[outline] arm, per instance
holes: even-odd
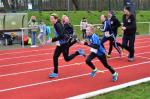
[[[98,49],[99,46],[96,44],[89,44],[86,42],[83,44],[86,45],[95,49]]]
[[[103,32],[105,32],[107,27],[107,22],[105,20],[103,27],[99,29]]]
[[[121,26],[121,24],[118,19],[114,18],[113,21],[112,30],[116,29]]]

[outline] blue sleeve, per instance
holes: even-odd
[[[99,42],[99,37],[96,35],[95,34],[92,38],[92,43],[97,45],[101,44]]]

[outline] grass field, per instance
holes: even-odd
[[[62,14],[63,16],[64,14],[69,16],[72,24],[75,25],[79,25],[80,23],[80,19],[81,21],[82,17],[87,17],[89,23],[96,24],[100,24],[101,22],[99,20],[99,16],[102,14],[107,14],[107,12],[105,11],[102,12],[94,11],[89,12],[85,11],[79,11],[75,12],[71,11],[72,12],[60,11],[55,11],[55,13],[57,13],[61,19]],[[29,16],[29,18],[33,15],[37,16],[37,19],[40,20],[42,20],[40,19],[44,20],[47,25],[51,25],[49,21],[49,15],[52,13],[54,13],[54,11],[47,11],[45,12],[40,12],[42,13],[36,12],[28,12]],[[136,16],[137,22],[150,22],[150,11],[138,11]],[[149,31],[149,24],[137,24],[137,34],[147,34]],[[123,12],[119,11],[114,12],[116,13],[116,15],[121,22],[122,19],[122,13]],[[76,33],[79,37],[81,36],[81,32],[79,27],[74,27]],[[101,32],[97,30],[96,32],[101,35],[103,34]],[[123,34],[120,32],[120,28],[118,34],[121,35]]]
[[[91,98],[89,99],[150,99],[150,82],[148,82],[146,83],[141,84],[134,86],[130,87],[116,91],[112,92],[102,95]]]

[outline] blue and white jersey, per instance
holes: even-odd
[[[93,34],[92,35],[87,37],[91,44],[87,46],[93,47],[93,46],[97,46],[97,49],[95,50],[97,50],[96,54],[100,56],[105,54],[106,51],[105,50],[102,46],[101,43],[100,39],[95,33]],[[95,48],[94,48],[94,49],[95,49]]]

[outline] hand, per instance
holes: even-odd
[[[85,43],[85,41],[80,41],[80,43],[84,45]]]
[[[122,30],[126,30],[126,27],[122,27]]]
[[[121,30],[121,33],[124,33],[124,30]]]
[[[46,42],[47,43],[51,43],[52,41],[52,39],[51,39]]]
[[[100,26],[97,26],[97,29],[100,29]]]

